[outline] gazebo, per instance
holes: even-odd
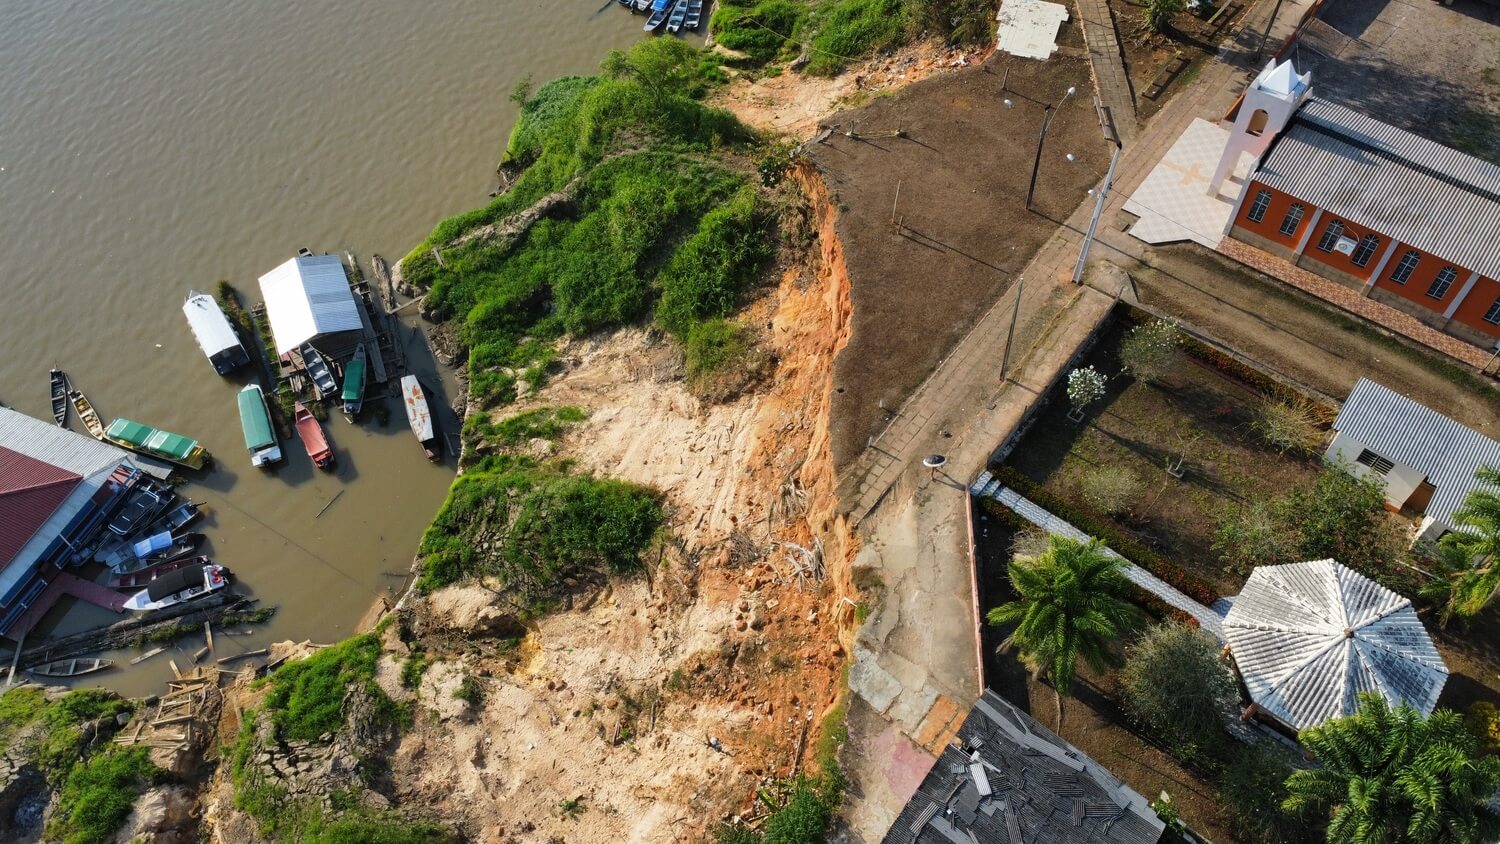
[[[1254,706],[1289,729],[1299,731],[1354,712],[1360,692],[1378,692],[1394,705],[1405,701],[1427,715],[1434,709],[1449,672],[1409,600],[1331,559],[1255,568],[1222,624],[1228,645]]]

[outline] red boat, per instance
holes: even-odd
[[[203,566],[211,563],[210,558],[204,555],[193,556],[186,555],[128,573],[112,575],[107,584],[112,588],[131,591],[138,591],[160,575],[188,566]]]
[[[296,402],[295,407],[294,422],[298,433],[309,456],[318,467],[325,468],[332,466],[334,459],[334,454],[327,441],[322,426],[309,409],[302,402]]]

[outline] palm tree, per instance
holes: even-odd
[[[1362,693],[1356,713],[1301,732],[1298,740],[1315,756],[1322,767],[1294,772],[1286,782],[1288,794],[1282,807],[1291,813],[1320,808],[1330,811],[1327,841],[1331,844],[1475,844],[1492,841],[1500,834],[1500,819],[1488,811],[1485,804],[1500,787],[1500,757],[1479,757],[1476,742],[1457,713],[1441,709],[1426,719],[1407,703],[1394,709],[1378,694]]]
[[[1424,594],[1444,602],[1440,623],[1445,625],[1454,614],[1470,618],[1485,608],[1500,586],[1500,490],[1500,469],[1485,465],[1476,469],[1475,478],[1491,487],[1472,490],[1453,516],[1454,529],[1439,540],[1437,561],[1442,580],[1424,589]]]
[[[1122,573],[1122,560],[1107,554],[1097,538],[1086,542],[1052,535],[1045,551],[1033,558],[1017,555],[1008,566],[1009,579],[1021,598],[989,610],[986,620],[992,625],[1018,624],[1001,645],[1002,653],[1018,646],[1024,661],[1030,665],[1034,680],[1049,674],[1057,696],[1057,724],[1061,730],[1063,695],[1069,694],[1079,659],[1097,672],[1119,662],[1109,648],[1110,641],[1141,622],[1141,612],[1126,599],[1133,587]]]

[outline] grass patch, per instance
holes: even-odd
[[[808,4],[799,0],[761,0],[755,3],[744,0],[726,0],[718,4],[710,21],[710,27],[717,43],[729,49],[748,54],[744,64],[752,66],[762,66],[774,60],[794,58],[800,47],[795,39],[809,12]]]
[[[502,449],[514,449],[525,445],[536,438],[556,442],[569,427],[586,419],[588,414],[582,409],[574,406],[546,406],[525,411],[492,423],[484,413],[471,414],[465,421],[464,438],[466,443],[476,447],[481,446],[496,447]]]
[[[305,659],[286,663],[267,679],[272,688],[264,705],[271,710],[278,733],[283,740],[318,740],[323,734],[337,732],[343,725],[341,710],[348,687],[359,683],[396,718],[395,706],[373,680],[380,651],[379,640],[373,635],[365,633],[320,651]]]
[[[412,652],[403,663],[400,678],[401,686],[408,689],[415,689],[420,685],[422,677],[431,664],[425,653],[419,652]]]
[[[830,0],[814,8],[809,25],[813,33],[809,42],[812,53],[806,69],[810,75],[834,76],[851,62],[897,46],[906,39],[908,20],[906,3],[901,0]]]
[[[23,687],[9,690],[0,699],[0,746],[8,746],[13,738],[26,726],[36,720],[47,707],[41,688]]]
[[[454,689],[452,695],[454,699],[460,700],[472,705],[476,705],[480,703],[483,697],[483,688],[478,678],[470,674],[466,674],[463,678],[458,687]]]
[[[64,782],[46,830],[47,839],[75,844],[111,841],[130,813],[136,799],[145,785],[161,777],[162,772],[151,763],[144,748],[108,747],[85,762],[73,765]]]

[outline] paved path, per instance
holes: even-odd
[[[1106,0],[1077,0],[1089,58],[1100,102],[1111,110],[1121,142],[1128,144],[1136,137],[1137,127],[1135,103],[1115,25]]]
[[[1154,594],[1170,605],[1196,619],[1202,629],[1210,633],[1220,642],[1224,641],[1222,622],[1232,602],[1226,599],[1217,600],[1212,608],[1202,605],[1146,570],[1106,547],[1107,554],[1123,561],[1125,577],[1143,589]],[[1048,533],[1081,541],[1089,541],[1089,535],[992,478],[989,472],[984,472],[970,489],[974,494],[995,500]]]

